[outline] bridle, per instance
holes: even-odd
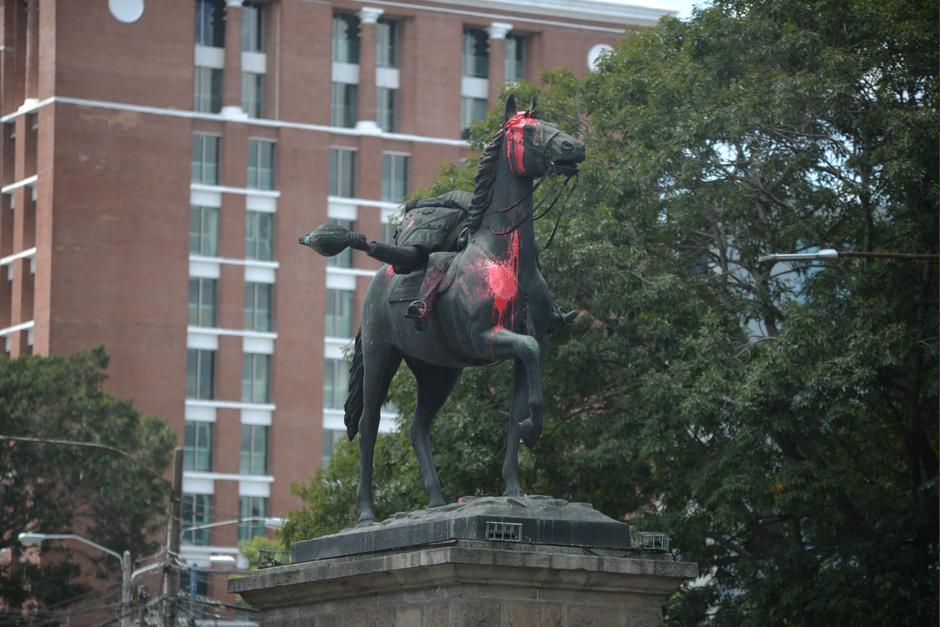
[[[575,182],[568,191],[565,200],[569,198],[577,186],[578,180],[577,174],[567,176],[555,195],[544,210],[538,211],[545,203],[539,206],[535,206],[517,221],[505,229],[497,229],[490,225],[490,231],[496,235],[507,235],[517,230],[529,219],[536,221],[546,216],[555,206],[573,177]],[[499,213],[505,213],[513,210],[531,198],[544,181],[547,175],[557,176],[557,167],[555,162],[548,153],[548,147],[553,139],[563,131],[553,127],[554,132],[546,138],[542,138],[539,147],[541,157],[548,166],[543,174],[527,193],[517,200],[502,208],[495,211]],[[507,128],[506,150],[511,172],[525,174],[523,163],[524,147],[522,156],[515,154],[518,150],[514,145],[514,141],[511,136],[512,130]],[[557,217],[548,241],[542,250],[547,249],[551,244],[557,231],[563,212],[562,210]],[[515,161],[520,167],[516,172],[512,165]],[[540,122],[538,126],[542,129],[546,127]]]

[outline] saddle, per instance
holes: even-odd
[[[394,278],[394,284],[388,298],[388,303],[403,302],[411,302],[419,298],[420,290],[428,268],[424,267],[406,274],[396,274]],[[436,253],[440,256],[446,255],[446,258],[441,260],[441,269],[443,276],[435,291],[438,295],[446,291],[452,284],[456,276],[456,268],[453,263],[457,253],[453,252],[450,253]]]

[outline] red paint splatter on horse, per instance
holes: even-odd
[[[515,175],[526,175],[524,160],[524,130],[526,126],[537,126],[541,122],[536,118],[532,117],[529,112],[523,111],[514,115],[506,121],[506,151],[510,172]]]
[[[392,266],[391,265],[387,265],[385,271],[385,276],[386,280],[390,280],[393,278],[394,274],[394,270]]]
[[[493,323],[511,329],[515,329],[515,303],[518,291],[519,257],[519,232],[513,231],[509,244],[508,257],[505,262],[492,262],[486,265],[486,280],[489,291],[493,299]]]

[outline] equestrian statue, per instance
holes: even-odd
[[[338,225],[325,223],[299,241],[330,257],[351,246],[387,264],[376,273],[366,295],[351,368],[345,420],[350,440],[360,433],[360,473],[357,500],[360,526],[373,521],[373,456],[381,410],[393,377],[403,359],[417,379],[417,402],[409,431],[431,507],[445,505],[430,447],[431,422],[451,392],[464,368],[514,359],[513,394],[502,473],[506,496],[523,496],[518,473],[518,442],[533,447],[542,432],[543,406],[541,363],[548,331],[574,316],[559,314],[537,264],[533,201],[533,181],[544,176],[573,176],[584,157],[584,144],[536,116],[534,100],[529,111],[517,112],[514,97],[508,98],[504,123],[481,156],[473,193],[457,192],[409,203],[395,245],[371,241]]]

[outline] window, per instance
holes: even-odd
[[[247,259],[266,260],[273,260],[273,214],[264,212],[252,211],[246,211],[246,246],[245,255]]]
[[[210,573],[189,568],[180,569],[180,591],[185,595],[190,597],[195,596],[209,597],[209,577]],[[211,606],[199,603],[189,604],[185,611],[194,619],[211,619],[210,610]],[[186,602],[181,599],[181,604]]]
[[[325,429],[323,432],[323,453],[321,467],[325,468],[328,467],[330,460],[337,445],[346,437],[346,432],[342,430],[337,430]]]
[[[273,190],[275,142],[260,140],[248,140],[247,188],[267,190]]]
[[[327,289],[327,297],[325,327],[325,335],[330,337],[347,338],[353,337],[353,310],[354,292],[347,290]]]
[[[355,185],[355,150],[339,148],[331,148],[329,156],[329,195],[344,197],[354,197]]]
[[[188,324],[193,326],[208,327],[216,327],[216,300],[217,280],[209,278],[191,277],[189,283]]]
[[[209,67],[195,66],[194,71],[194,111],[205,113],[219,113],[221,109],[223,70]]]
[[[241,102],[242,108],[250,117],[257,118],[263,117],[264,74],[247,72],[242,72],[242,96]]]
[[[190,253],[195,255],[212,256],[218,256],[218,209],[214,207],[191,206],[190,227]]]
[[[484,29],[469,28],[463,30],[462,74],[467,77],[488,78],[488,36]]]
[[[271,331],[272,327],[271,321],[272,317],[272,284],[247,282],[245,286],[244,311],[244,328],[250,330],[264,332]]]
[[[394,68],[398,66],[398,22],[380,18],[377,23],[375,32],[376,42],[376,66]]]
[[[479,121],[484,119],[486,115],[487,101],[483,99],[468,97],[461,98],[461,137],[466,140],[469,136],[469,128],[471,123]]]
[[[213,422],[198,422],[186,421],[184,439],[184,469],[187,470],[208,472],[212,470],[212,456]]]
[[[269,402],[270,372],[270,366],[271,356],[267,354],[259,354],[247,353],[243,355],[242,402],[265,403]]]
[[[388,222],[382,222],[382,237],[381,241],[387,244],[396,245],[395,234],[396,230],[394,225]]]
[[[194,399],[210,400],[214,398],[214,350],[187,349],[187,398]]]
[[[397,93],[395,89],[376,87],[376,124],[383,130],[387,132],[395,132],[396,108],[396,97]]]
[[[266,497],[240,497],[240,518],[247,521],[239,525],[239,541],[246,540],[250,541],[255,535],[265,535],[264,519],[266,516]]]
[[[211,523],[211,495],[203,494],[182,494],[182,513],[181,528],[182,532],[181,541],[185,543],[203,546],[209,545],[211,540],[211,529],[200,529],[187,532],[186,529]]]
[[[391,202],[401,202],[407,192],[408,180],[408,165],[409,159],[407,155],[391,154],[383,154],[383,162],[381,192],[381,200]]]
[[[506,82],[515,82],[525,78],[525,38],[516,34],[508,34],[505,40],[505,48],[504,77]]]
[[[241,443],[240,474],[263,475],[267,473],[267,446],[268,427],[261,425],[243,425],[241,427]]]
[[[354,250],[348,247],[338,254],[327,258],[327,266],[331,267],[348,268],[353,267],[353,258]],[[330,218],[328,222],[342,226],[351,231],[355,231],[355,221]]]
[[[224,47],[224,25],[223,21],[224,7],[224,0],[196,0],[195,21],[195,41],[196,45],[216,47]]]
[[[358,85],[334,82],[331,85],[331,125],[335,127],[342,127],[351,128],[356,125],[357,109],[357,103]]]
[[[257,2],[245,2],[242,6],[242,51],[253,52],[264,52],[264,14],[262,5]]]
[[[334,409],[343,409],[348,391],[348,365],[345,360],[335,359],[325,359],[324,384],[324,407]]]
[[[359,19],[355,14],[343,13],[336,13],[333,17],[333,62],[359,64]]]
[[[193,183],[198,183],[212,185],[217,185],[219,181],[218,177],[219,167],[219,149],[220,137],[212,135],[194,134],[192,146],[191,179]]]

